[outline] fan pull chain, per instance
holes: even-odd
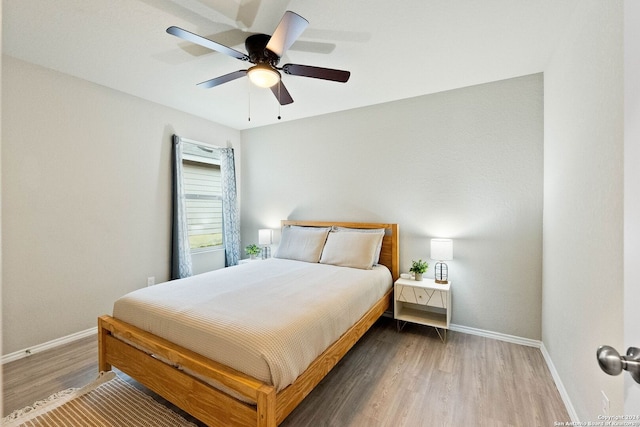
[[[248,84],[248,120],[250,123],[251,119],[251,83],[247,78]]]
[[[280,120],[281,120],[281,91],[282,83],[280,82],[278,82],[278,114],[277,119]]]

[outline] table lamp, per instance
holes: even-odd
[[[431,253],[430,258],[438,261],[435,265],[435,282],[441,284],[448,284],[448,265],[442,261],[453,260],[452,251],[452,239],[431,239]]]

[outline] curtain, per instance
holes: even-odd
[[[232,148],[220,148],[220,165],[222,180],[223,221],[225,248],[226,266],[230,266],[237,265],[240,258],[240,221],[237,203],[236,180],[234,158],[234,152]]]
[[[171,279],[177,279],[191,276],[193,274],[190,247],[188,237],[187,225],[186,204],[184,192],[183,177],[183,161],[182,150],[183,142],[179,136],[173,135],[173,165],[172,188],[172,202],[173,206],[172,225],[172,250]]]

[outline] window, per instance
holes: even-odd
[[[221,178],[219,154],[217,151],[191,144],[185,144],[183,151],[183,170],[187,217],[187,225],[190,247],[192,252],[222,248],[223,244],[221,182]]]

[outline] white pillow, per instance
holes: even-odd
[[[285,226],[282,230],[281,241],[274,257],[279,258],[296,260],[317,263],[320,259],[323,248],[331,227],[313,227]]]
[[[362,229],[333,226],[332,231],[339,232],[349,231],[352,232],[359,232],[364,233],[381,234],[383,237],[385,233],[385,228],[379,229]],[[376,250],[376,253],[374,258],[373,265],[378,265],[379,261],[383,239],[380,239],[379,244]]]
[[[375,260],[376,252],[381,243],[384,233],[364,233],[356,231],[341,231],[329,233],[320,261],[320,263],[348,267],[363,269],[372,269]]]

